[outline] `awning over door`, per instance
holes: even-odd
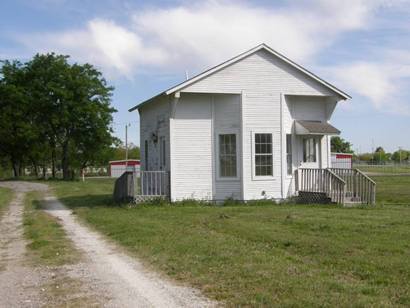
[[[339,135],[340,131],[336,128],[328,123],[324,122],[316,121],[296,120],[295,123],[295,131],[297,135]]]

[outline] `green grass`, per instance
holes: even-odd
[[[410,173],[410,165],[357,165],[359,166],[354,166],[352,167],[357,168],[363,172],[373,173],[382,174],[405,174],[409,175]]]
[[[8,205],[12,199],[13,195],[13,191],[11,189],[0,187],[0,219],[1,217]]]
[[[40,201],[42,196],[39,193],[31,192],[27,194],[25,201],[25,207],[23,220],[24,228],[24,235],[29,242],[28,247],[29,253],[34,263],[52,266],[56,266],[73,263],[79,260],[79,255],[72,243],[67,237],[65,232],[62,227],[58,222],[56,218],[41,210],[42,206]]]
[[[408,259],[410,252],[410,206],[378,206],[371,208],[345,208],[333,206],[313,206],[295,205],[210,207],[193,205],[177,206],[142,206],[135,208],[117,207],[111,202],[112,180],[90,180],[86,183],[78,182],[71,183],[59,182],[52,183],[59,197],[66,205],[71,206],[79,217],[144,260],[150,265],[173,278],[199,288],[207,295],[231,306],[243,305],[248,306],[410,306],[410,263]],[[392,187],[405,185],[404,180],[388,177],[377,177],[378,189],[381,196],[380,200],[398,200]]]
[[[372,176],[372,179],[376,181],[377,185],[376,190],[376,198],[379,203],[396,204],[406,204],[410,206],[410,176]]]

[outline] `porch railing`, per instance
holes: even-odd
[[[296,191],[303,192],[324,193],[328,197],[334,202],[341,204],[345,204],[345,192],[346,182],[340,177],[329,169],[319,169],[301,168],[295,171],[295,179]]]
[[[160,197],[165,197],[169,196],[169,172],[165,171],[135,171],[134,174],[134,182],[135,188],[134,190],[135,196]]]
[[[376,203],[376,183],[369,177],[357,169],[349,169],[333,168],[329,168],[332,172],[336,174],[346,182],[346,198],[359,202],[372,205]]]

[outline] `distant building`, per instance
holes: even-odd
[[[109,161],[109,176],[110,176],[114,178],[120,177],[125,171],[138,172],[140,169],[140,160],[132,159],[127,160]]]
[[[352,160],[353,154],[343,153],[331,153],[331,167],[334,168],[348,169],[352,169]]]

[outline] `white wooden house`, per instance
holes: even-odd
[[[346,180],[329,169],[331,160],[330,145],[330,136],[341,132],[328,123],[339,101],[350,99],[349,95],[295,63],[266,45],[262,44],[175,86],[134,107],[130,111],[138,110],[140,119],[141,167],[144,172],[166,172],[169,178],[166,190],[172,200],[190,199],[223,200],[229,198],[248,200],[266,198],[283,199],[303,190],[325,193],[330,197],[331,191],[340,184],[339,196],[334,196],[333,200],[345,195]],[[145,186],[154,181],[146,179]],[[303,169],[317,170],[309,173]]]

